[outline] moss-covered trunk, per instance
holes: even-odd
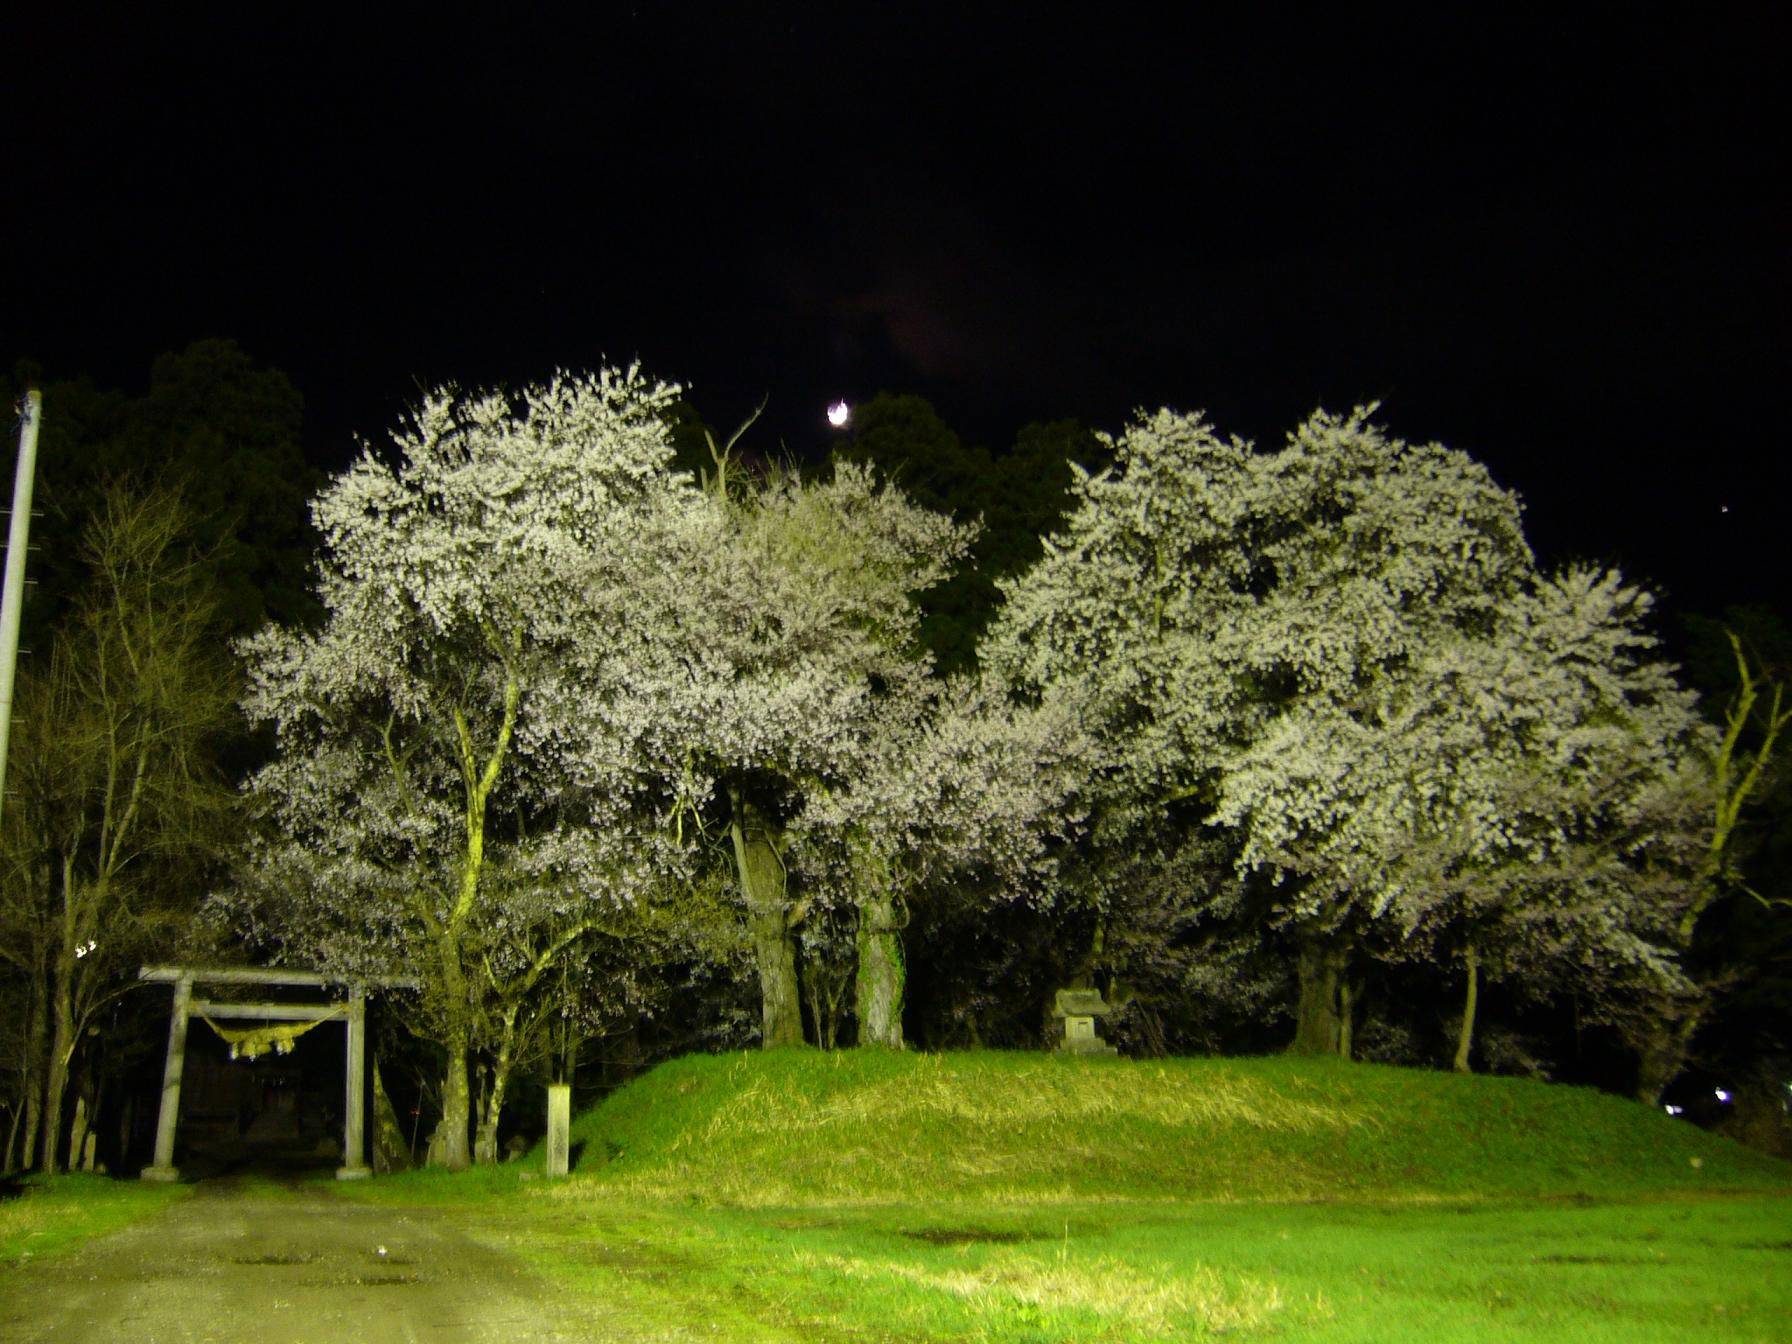
[[[762,1046],[766,1049],[803,1044],[799,983],[796,969],[794,940],[783,909],[761,909],[749,911],[749,923],[762,1000]]]
[[[901,931],[894,900],[887,891],[862,897],[857,941],[858,957],[856,1000],[860,1044],[899,1049],[904,1045],[902,1018],[905,970],[901,942]]]
[[[474,1153],[475,1162],[482,1165],[492,1165],[498,1161],[498,1131],[515,1055],[517,1005],[508,1005],[502,1014],[502,1029],[490,1072],[490,1084],[483,1101]]]
[[[1338,1055],[1345,1040],[1343,995],[1347,954],[1334,944],[1310,938],[1301,943],[1297,959],[1298,991],[1295,1035],[1288,1052],[1299,1055]]]
[[[450,1031],[443,1042],[446,1058],[442,1087],[442,1116],[430,1150],[430,1161],[454,1171],[464,1170],[471,1164],[468,1137],[472,1106],[468,1073],[469,1047],[465,1031]]]
[[[428,1146],[427,1164],[459,1171],[467,1168],[471,1161],[468,1139],[472,1108],[469,1075],[471,1045],[469,1025],[468,989],[461,959],[461,947],[455,929],[443,928],[437,939],[436,1000],[437,1029],[433,1034],[445,1053],[441,1090],[442,1115]]]
[[[740,885],[762,998],[762,1046],[767,1049],[803,1043],[800,990],[796,968],[794,924],[787,897],[786,870],[768,822],[740,786],[730,786],[730,826]]]
[[[482,758],[476,748],[468,717],[461,705],[452,706],[451,717],[456,731],[464,793],[464,850],[460,857],[457,892],[447,919],[434,927],[434,939],[439,965],[439,1005],[442,1015],[441,1043],[447,1054],[442,1092],[443,1116],[430,1146],[430,1162],[464,1171],[471,1163],[468,1139],[472,1110],[468,1069],[474,1015],[464,957],[466,941],[480,898],[489,801],[497,785],[515,725],[521,698],[521,683],[510,662],[520,650],[521,632],[514,632],[507,646],[488,630],[491,647],[505,662],[504,711],[491,751]],[[425,924],[435,923],[424,902]]]

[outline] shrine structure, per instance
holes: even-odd
[[[269,1049],[287,1054],[297,1036],[326,1021],[342,1020],[346,1026],[343,1164],[336,1173],[338,1179],[360,1179],[372,1174],[366,1159],[365,1122],[365,1003],[368,989],[412,986],[414,982],[396,977],[345,978],[306,970],[247,968],[201,968],[182,966],[147,966],[140,968],[139,980],[175,986],[153,1165],[141,1171],[143,1181],[174,1182],[180,1177],[173,1160],[180,1113],[181,1087],[189,1020],[197,1015],[230,1044],[232,1057],[254,1058]],[[341,996],[330,1002],[229,1002],[194,998],[194,987],[201,986],[259,985],[337,990]],[[259,1022],[260,1026],[243,1029],[218,1027],[218,1020]]]

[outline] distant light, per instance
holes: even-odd
[[[1724,1103],[1730,1102],[1732,1094],[1727,1090],[1720,1087],[1715,1089],[1715,1096],[1718,1101]]]
[[[1664,1109],[1669,1116],[1677,1116],[1683,1113],[1683,1107],[1672,1104],[1665,1104]]]
[[[844,428],[850,420],[851,409],[846,401],[840,400],[827,408],[827,418],[831,426],[835,428]]]

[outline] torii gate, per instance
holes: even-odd
[[[309,971],[249,968],[196,968],[181,966],[143,966],[139,973],[139,980],[174,984],[174,997],[153,1165],[142,1170],[141,1180],[170,1183],[179,1179],[173,1160],[189,1016],[314,1023],[342,1017],[347,1026],[345,1077],[344,1165],[335,1172],[338,1179],[360,1179],[372,1174],[365,1160],[364,1115],[365,1059],[365,991],[370,987],[412,986],[413,981],[392,977],[349,979]],[[232,1003],[195,1000],[191,993],[196,984],[239,984],[346,988],[347,998],[331,1004],[279,1003]]]

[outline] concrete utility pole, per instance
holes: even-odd
[[[0,592],[0,812],[3,812],[6,768],[19,639],[25,565],[33,491],[39,422],[41,418],[41,393],[33,387],[25,396],[3,586]]]

